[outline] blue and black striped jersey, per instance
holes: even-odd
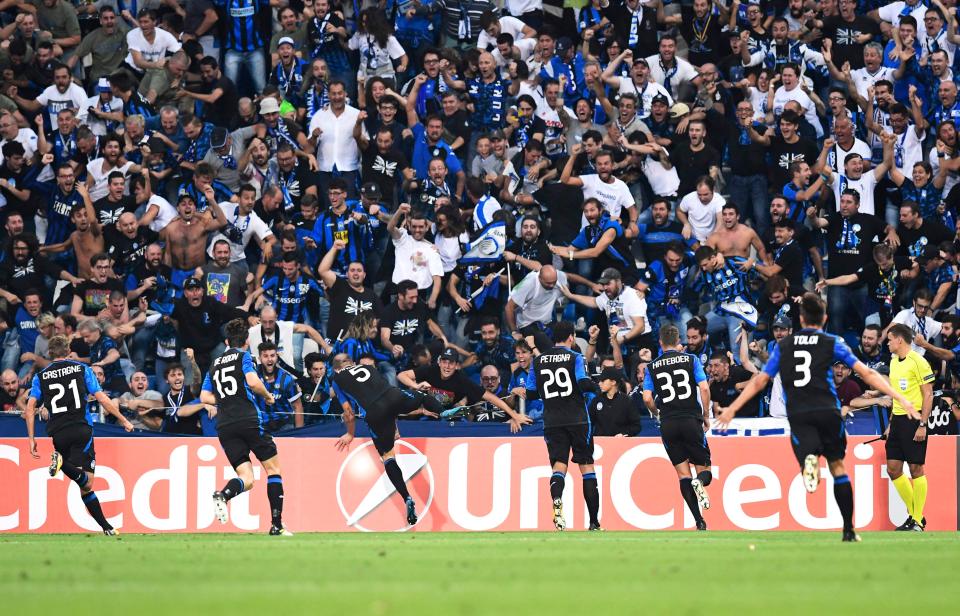
[[[724,266],[713,272],[702,271],[696,285],[698,291],[705,287],[711,291],[716,302],[727,302],[735,300],[738,296],[742,299],[748,301],[752,299],[747,280],[748,273],[740,270],[740,265],[746,261],[743,257],[726,257]]]
[[[275,420],[281,420],[291,418],[294,412],[293,403],[301,398],[302,393],[296,380],[290,373],[278,366],[270,381],[264,371],[263,366],[259,366],[257,371],[266,388],[274,397],[275,401],[273,405],[267,405],[264,399],[259,396],[255,398],[262,425]]]
[[[264,278],[262,286],[264,292],[277,312],[277,320],[304,323],[306,314],[307,298],[311,291],[319,296],[323,296],[323,291],[317,281],[301,274],[293,281],[289,280],[281,271],[276,272]]]
[[[332,269],[339,275],[345,275],[348,264],[353,261],[364,262],[371,245],[372,239],[369,222],[359,222],[352,216],[355,212],[367,217],[365,212],[358,202],[347,202],[347,206],[341,214],[337,214],[331,209],[319,215],[313,230],[313,238],[317,245],[317,249],[320,254],[324,254],[330,250],[336,240],[343,240],[346,244],[346,249],[338,253],[337,258]]]
[[[51,245],[66,241],[75,228],[70,218],[71,209],[77,205],[83,205],[83,199],[75,189],[68,194],[64,194],[57,186],[49,197],[46,210],[47,218],[47,231],[45,239],[45,245]]]
[[[264,47],[263,39],[260,32],[260,9],[269,8],[268,0],[215,0],[215,4],[224,10],[226,14],[226,34],[225,49],[243,52],[255,51]]]

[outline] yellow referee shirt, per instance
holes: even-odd
[[[911,350],[903,360],[899,359],[896,355],[892,356],[890,364],[890,382],[892,387],[901,392],[909,401],[919,413],[923,401],[921,385],[934,382],[935,377],[929,364],[921,355]],[[892,410],[893,415],[906,415],[906,412],[898,401],[894,398]]]

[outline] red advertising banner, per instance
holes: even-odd
[[[284,522],[292,531],[507,531],[552,529],[548,482],[551,472],[542,440],[531,438],[430,438],[399,441],[398,459],[422,517],[413,530],[406,527],[401,499],[396,495],[369,440],[355,441],[349,452],[336,452],[333,439],[278,439],[285,492]],[[110,523],[127,532],[267,531],[270,522],[265,476],[258,465],[255,489],[230,501],[230,521],[226,526],[215,522],[211,494],[234,475],[215,439],[105,438],[96,441],[97,461],[96,490]],[[704,515],[712,530],[834,530],[842,526],[827,470],[816,494],[806,494],[787,437],[715,437],[711,439],[714,481],[708,489],[712,505]],[[694,523],[679,494],[677,477],[658,438],[599,438],[596,443],[596,471],[600,487],[602,525],[609,530],[693,529]],[[0,532],[75,532],[99,530],[82,505],[78,487],[61,475],[50,479],[46,466],[52,443],[40,439],[41,461],[30,458],[26,439],[0,439]],[[845,465],[854,489],[856,527],[869,530],[891,529],[906,519],[906,510],[886,475],[883,443],[863,444],[869,437],[852,437]],[[926,465],[929,487],[926,514],[929,530],[957,530],[957,437],[931,437]],[[569,529],[585,528],[587,522],[578,469],[570,469],[564,497]]]

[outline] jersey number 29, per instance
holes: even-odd
[[[573,384],[569,372],[566,368],[557,368],[559,369],[545,371],[544,376],[545,380],[543,388],[545,399],[571,395],[573,391]],[[556,385],[556,389],[552,388]]]
[[[659,382],[661,388],[666,395],[661,398],[660,402],[667,403],[677,399],[683,400],[691,397],[692,391],[689,373],[685,370],[678,369],[670,373],[659,373],[655,375]]]

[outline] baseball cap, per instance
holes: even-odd
[[[361,188],[361,194],[362,196],[372,200],[379,200],[383,197],[379,185],[374,182],[366,182]]]
[[[784,315],[779,315],[774,321],[772,325],[773,328],[777,328],[788,329],[792,328],[792,323],[790,319]]]
[[[599,380],[610,380],[623,381],[623,372],[614,367],[605,367],[601,372],[599,376]]]
[[[194,277],[192,277],[187,279],[184,283],[183,287],[186,291],[186,289],[202,289],[203,285],[201,281]]]
[[[278,48],[281,45],[287,44],[292,46],[296,46],[294,41],[291,37],[285,36],[279,39],[277,44]]]
[[[459,362],[459,356],[457,352],[451,348],[445,348],[438,357],[438,361],[441,360],[447,360],[457,362]]]
[[[606,284],[612,280],[621,280],[621,273],[615,268],[610,267],[605,269],[598,280],[599,284]]]
[[[112,90],[108,80],[106,77],[101,77],[98,81],[97,88],[98,92],[111,92]]]
[[[844,159],[844,164],[846,164],[851,161],[859,158],[861,159],[863,158],[861,154],[854,152],[847,154]]]
[[[669,99],[663,94],[656,94],[651,100],[651,105],[659,103],[665,105],[669,105]]]
[[[649,67],[649,64],[645,57],[638,57],[633,60],[633,65],[642,64],[645,66]]]
[[[271,96],[263,99],[260,103],[260,114],[279,113],[280,109],[279,103],[277,102],[275,98]]]
[[[924,247],[922,254],[920,258],[924,260],[940,259],[941,257],[940,251],[938,245],[929,244]]]
[[[504,131],[500,129],[498,129],[491,132],[490,135],[491,140],[502,140],[506,139]]]
[[[555,49],[558,54],[562,54],[571,49],[573,44],[571,39],[568,37],[560,37],[556,42]]]
[[[223,147],[226,145],[228,133],[227,129],[222,127],[216,127],[212,130],[210,144],[213,149],[218,149]]]
[[[684,103],[675,103],[670,109],[670,118],[678,118],[686,115],[690,113],[690,109],[688,105]]]

